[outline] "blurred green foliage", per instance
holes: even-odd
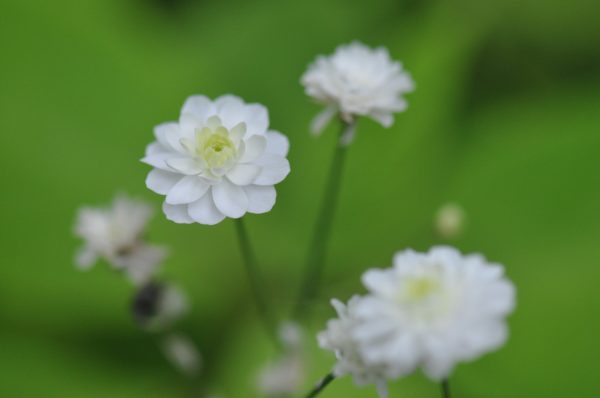
[[[194,311],[181,327],[195,338],[204,353],[205,371],[199,383],[189,383],[164,361],[152,336],[137,332],[127,311],[133,288],[101,264],[87,274],[74,270],[72,256],[79,243],[71,235],[74,213],[79,204],[104,204],[119,190],[152,200],[158,209],[161,198],[145,190],[144,179],[149,168],[139,162],[155,124],[176,118],[185,96],[199,92],[213,97],[230,92],[270,107],[271,126],[287,134],[291,141],[292,175],[278,187],[278,202],[271,214],[248,217],[248,226],[268,280],[272,303],[282,315],[290,308],[334,144],[333,127],[319,140],[307,134],[308,122],[319,109],[305,97],[298,79],[315,55],[330,52],[339,44],[358,39],[372,45],[385,45],[412,73],[419,87],[409,98],[410,108],[388,132],[371,121],[361,121],[357,140],[350,150],[322,296],[314,303],[315,319],[308,327],[307,341],[313,363],[306,385],[312,384],[332,366],[332,356],[317,349],[313,335],[333,313],[327,302],[330,297],[346,298],[361,290],[359,276],[367,267],[388,265],[394,251],[409,247],[423,250],[438,242],[430,227],[437,207],[450,200],[460,202],[469,216],[466,234],[455,244],[465,252],[479,251],[504,264],[518,287],[519,305],[511,321],[511,339],[505,349],[458,368],[451,381],[456,397],[588,397],[600,395],[593,373],[600,356],[597,283],[600,279],[600,192],[598,176],[600,157],[600,3],[596,1],[473,0],[439,1],[396,0],[212,1],[75,0],[39,1],[3,0],[0,4],[0,163],[2,174],[0,250],[0,397],[180,397],[215,391],[226,397],[253,397],[255,371],[273,355],[253,312],[231,221],[213,227],[172,224],[158,214],[152,223],[151,240],[169,245],[173,253],[165,265],[164,276],[179,282],[190,293]],[[417,374],[393,384],[392,397],[437,397],[439,387]],[[375,397],[374,388],[357,389],[346,379],[335,382],[322,397]]]

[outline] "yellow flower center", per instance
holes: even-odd
[[[405,288],[405,292],[406,298],[412,301],[418,301],[423,299],[439,291],[440,286],[438,281],[431,277],[419,277],[410,280],[406,282]]]
[[[216,168],[221,168],[229,166],[237,157],[237,149],[235,144],[231,138],[228,130],[224,126],[220,126],[213,129],[205,127],[196,131],[196,137],[194,145],[186,145],[192,154],[203,160],[207,168],[211,169]]]

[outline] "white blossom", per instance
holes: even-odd
[[[297,392],[304,380],[305,376],[305,361],[303,355],[303,341],[302,330],[298,324],[291,322],[286,322],[281,325],[279,329],[279,336],[281,343],[282,352],[277,360],[268,363],[261,371],[258,376],[257,385],[259,391],[267,397],[277,398],[290,396]]]
[[[195,376],[201,368],[201,356],[193,341],[188,337],[179,333],[171,333],[165,337],[162,343],[162,349],[164,354],[171,363],[179,370],[183,373],[189,376]]]
[[[156,141],[150,144],[142,161],[154,167],[146,179],[146,184],[149,189],[166,197],[162,208],[167,218],[178,223],[217,224],[226,217],[239,218],[247,212],[256,214],[268,212],[274,205],[277,196],[274,185],[282,181],[290,171],[287,155],[289,147],[288,139],[279,132],[269,130],[269,119],[267,109],[260,104],[246,104],[240,98],[230,95],[224,95],[213,101],[204,96],[191,96],[185,101],[178,121],[157,125],[154,130]]]
[[[146,243],[143,238],[148,222],[152,216],[152,210],[146,203],[128,198],[122,195],[116,197],[110,207],[103,208],[97,207],[82,207],[78,212],[75,228],[75,234],[84,240],[84,246],[77,251],[75,262],[80,269],[90,269],[99,258],[103,258],[116,268],[125,272],[132,281],[137,284],[142,284],[150,279],[166,256],[165,248]]]
[[[337,359],[333,372],[336,377],[340,377],[348,374],[352,376],[356,385],[363,386],[374,383],[381,398],[387,398],[387,393],[386,374],[384,366],[375,366],[365,363],[361,355],[360,348],[354,334],[355,329],[359,324],[359,320],[356,316],[356,310],[358,303],[363,299],[358,296],[353,296],[346,305],[335,299],[331,301],[339,317],[328,321],[326,330],[318,334],[318,339],[320,347],[334,352]]]
[[[329,121],[338,113],[348,123],[352,123],[357,116],[366,116],[375,120],[385,127],[390,127],[394,120],[393,113],[404,111],[407,107],[407,102],[401,95],[414,90],[414,84],[409,74],[403,70],[401,63],[391,59],[387,49],[382,47],[372,49],[359,42],[352,43],[338,47],[332,56],[319,56],[309,67],[301,79],[307,95],[326,106],[325,110],[313,120],[312,129],[314,133],[320,133]],[[352,137],[346,137],[346,141],[350,141]]]
[[[363,276],[363,282],[370,293],[357,303],[355,312],[358,322],[351,333],[359,348],[360,357],[368,366],[385,367],[388,378],[394,378],[406,375],[420,367],[431,379],[438,380],[448,377],[457,363],[472,360],[503,345],[507,338],[506,316],[512,312],[515,301],[515,288],[505,276],[502,265],[487,262],[481,255],[463,255],[454,248],[441,246],[432,248],[427,254],[408,250],[395,254],[393,268],[368,270]]]
[[[437,211],[434,222],[435,230],[440,237],[447,239],[453,239],[458,237],[463,233],[465,222],[465,213],[462,207],[455,203],[446,203]]]

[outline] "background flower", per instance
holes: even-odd
[[[373,268],[364,274],[363,281],[370,294],[357,302],[356,315],[360,322],[354,329],[353,336],[357,341],[361,356],[366,363],[373,366],[383,366],[391,370],[390,377],[396,377],[409,374],[419,367],[432,379],[439,380],[447,377],[458,362],[473,360],[487,352],[497,349],[507,340],[506,316],[512,312],[514,305],[514,286],[503,276],[503,267],[498,264],[489,263],[480,255],[461,255],[454,247],[433,247],[428,253],[418,253],[411,250],[400,252],[395,255],[393,268],[381,270]]]
[[[247,212],[258,214],[268,212],[273,207],[276,197],[274,185],[282,181],[290,171],[289,163],[286,158],[289,147],[288,139],[279,132],[268,130],[269,119],[266,107],[258,104],[246,104],[240,98],[230,95],[224,95],[213,101],[203,96],[190,96],[183,105],[179,121],[160,125],[155,128],[156,141],[149,145],[142,161],[154,167],[146,179],[146,186],[155,192],[166,196],[163,209],[168,219],[178,223],[198,223],[212,225],[218,223],[227,217],[240,218]]]
[[[332,56],[319,56],[302,77],[301,81],[305,88],[306,94],[328,107],[314,119],[312,128],[315,133],[319,133],[334,115],[339,112],[344,120],[351,122],[357,116],[367,116],[377,121],[385,127],[390,127],[393,123],[393,113],[404,111],[408,105],[402,95],[414,89],[414,84],[411,78],[402,68],[400,62],[392,61],[389,55],[388,50],[382,47],[372,49],[359,42],[355,42],[338,47]]]
[[[88,269],[94,265],[99,258],[103,258],[114,267],[125,272],[135,284],[143,284],[157,271],[160,264],[166,256],[166,250],[162,247],[146,243],[143,238],[148,222],[152,216],[152,208],[144,202],[119,195],[113,201],[110,207],[83,207],[78,211],[75,228],[75,234],[84,240],[84,246],[78,250],[75,260],[78,267],[82,269]]]

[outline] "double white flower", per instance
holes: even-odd
[[[501,346],[507,339],[506,317],[514,309],[515,291],[511,282],[504,277],[502,265],[489,263],[480,255],[461,255],[456,249],[449,247],[434,247],[427,253],[419,253],[409,250],[395,254],[393,268],[368,270],[363,276],[363,282],[369,292],[367,296],[353,298],[347,308],[338,302],[333,302],[341,318],[329,322],[327,330],[320,334],[319,339],[322,347],[336,352],[338,360],[335,370],[337,375],[352,374],[359,385],[370,382],[378,383],[381,391],[381,380],[397,378],[411,373],[420,367],[431,379],[440,380],[448,377],[457,363],[472,360]]]
[[[75,229],[75,234],[84,240],[84,246],[77,252],[75,260],[78,267],[82,269],[90,269],[99,258],[103,258],[116,268],[124,271],[135,284],[142,284],[148,281],[158,269],[160,264],[166,256],[165,248],[149,244],[143,240],[143,235],[153,212],[151,208],[146,203],[123,196],[117,196],[110,207],[82,207],[78,212]]]
[[[273,207],[276,197],[274,185],[282,181],[291,169],[286,158],[289,147],[288,139],[280,133],[268,129],[269,121],[267,109],[260,104],[246,104],[239,98],[228,94],[212,101],[205,96],[192,96],[185,101],[178,121],[159,125],[154,130],[156,141],[150,144],[142,161],[154,167],[146,179],[146,186],[155,192],[166,196],[163,209],[168,219],[178,223],[197,223],[213,225],[227,217],[238,218],[247,213],[265,213]]]
[[[333,116],[338,112],[347,123],[352,123],[357,116],[366,116],[375,120],[385,127],[390,127],[394,120],[393,113],[404,111],[407,107],[407,102],[401,95],[414,90],[414,84],[409,74],[404,71],[400,62],[394,61],[390,58],[388,51],[383,47],[372,49],[359,42],[355,42],[338,47],[332,56],[319,56],[302,77],[301,81],[305,88],[306,94],[313,98],[318,102],[326,105],[326,109],[313,120],[312,129],[314,133],[320,133]]]

